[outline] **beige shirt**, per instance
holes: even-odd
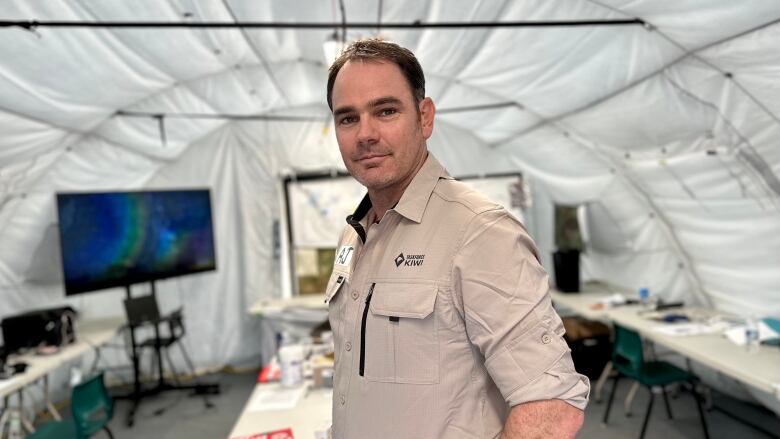
[[[493,438],[500,434],[510,406],[536,400],[559,399],[584,410],[590,389],[587,378],[575,372],[560,319],[551,306],[547,274],[538,262],[535,245],[521,224],[501,207],[451,177],[431,154],[395,207],[386,213],[379,223],[368,226],[370,200],[366,196],[342,233],[326,295],[336,351],[333,403],[333,435],[334,439],[429,438]]]

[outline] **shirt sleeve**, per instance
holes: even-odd
[[[563,338],[564,330],[561,319],[552,307],[547,274],[539,262],[535,245],[521,224],[502,208],[478,214],[467,228],[462,242],[453,262],[453,279],[455,295],[462,301],[465,323],[469,339],[482,353],[489,374],[510,406],[537,400],[561,399],[573,406],[583,410],[587,404],[590,386],[587,378],[575,371],[568,346]]]

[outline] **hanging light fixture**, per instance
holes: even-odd
[[[323,42],[323,51],[325,59],[325,63],[326,67],[330,67],[330,66],[336,59],[341,53],[344,47],[344,44],[339,37],[337,31],[335,31]]]

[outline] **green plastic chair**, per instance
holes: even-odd
[[[26,439],[88,439],[101,430],[105,431],[110,439],[114,436],[107,426],[113,415],[113,402],[105,386],[102,372],[94,377],[74,387],[71,399],[71,407],[72,417],[66,420],[50,422],[39,427]]]
[[[676,383],[687,382],[691,384],[693,396],[696,402],[705,438],[709,438],[707,426],[699,397],[695,390],[697,378],[692,374],[665,361],[644,361],[644,352],[641,338],[638,333],[615,324],[614,323],[615,337],[612,359],[613,367],[616,373],[604,417],[602,422],[606,425],[620,377],[625,377],[635,380],[648,389],[650,393],[650,399],[646,411],[640,435],[640,439],[644,437],[654,401],[653,388],[658,386],[661,388],[668,418],[672,420],[672,415],[665,386]]]

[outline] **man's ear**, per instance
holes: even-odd
[[[434,125],[435,107],[434,103],[430,97],[425,97],[419,104],[419,108],[420,112],[422,133],[424,138],[427,139],[432,135]]]

